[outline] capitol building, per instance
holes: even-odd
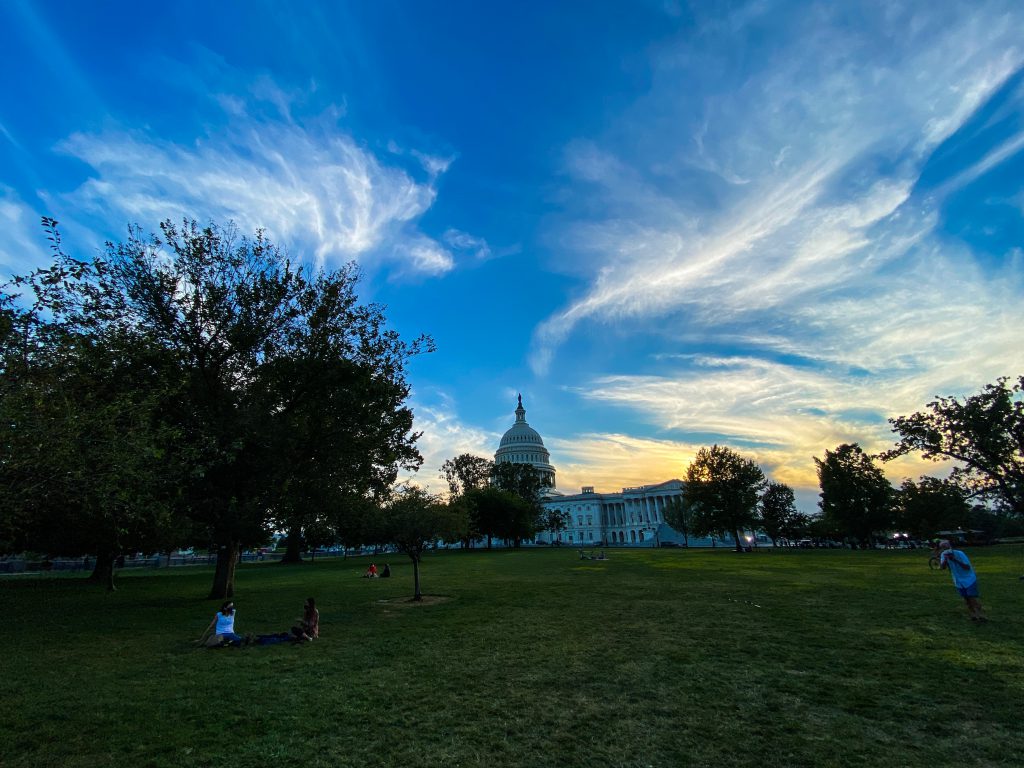
[[[682,496],[683,482],[675,479],[649,485],[624,488],[614,493],[597,493],[593,487],[584,486],[579,494],[564,494],[556,489],[556,472],[540,434],[528,424],[520,394],[515,412],[515,423],[503,434],[494,457],[495,463],[517,463],[532,465],[540,475],[544,486],[541,503],[545,510],[563,513],[568,524],[566,529],[556,533],[540,532],[535,542],[543,544],[559,543],[580,547],[623,545],[656,547],[663,543],[683,543],[685,537],[665,522],[665,509],[672,501]],[[717,542],[711,539],[689,536],[688,544],[695,546],[710,546]]]

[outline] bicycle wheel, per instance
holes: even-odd
[[[940,568],[940,561],[938,557],[933,555],[929,557],[928,562],[928,566],[930,570],[936,570]]]

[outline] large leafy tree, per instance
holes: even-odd
[[[752,460],[742,456],[728,447],[716,445],[710,448],[701,448],[687,470],[683,493],[684,503],[691,509],[690,528],[699,535],[730,533],[734,537],[737,551],[743,551],[741,532],[755,524],[757,503],[766,480],[761,468]]]
[[[127,241],[109,246],[76,281],[52,280],[47,283],[52,306],[68,314],[76,312],[102,335],[114,328],[145,336],[175,377],[159,407],[161,424],[178,437],[169,447],[170,466],[178,466],[182,500],[197,536],[217,547],[218,556],[211,596],[231,596],[240,546],[264,541],[270,520],[300,529],[310,510],[333,512],[355,506],[351,502],[388,489],[401,468],[414,469],[420,464],[410,410],[403,404],[409,392],[404,370],[409,357],[432,348],[428,338],[406,343],[387,327],[382,307],[359,304],[355,290],[359,275],[353,265],[332,273],[295,267],[261,232],[250,238],[238,237],[233,229],[187,221],[180,226],[165,221],[157,238],[131,229]],[[82,264],[62,256],[68,273]]]
[[[540,508],[536,502],[526,499],[510,491],[492,485],[471,490],[461,497],[462,505],[467,512],[473,528],[486,537],[487,547],[491,547],[493,538],[505,539],[512,542],[517,548],[523,540],[532,538],[536,533],[540,520]]]
[[[919,538],[930,538],[940,530],[962,529],[968,526],[970,507],[962,489],[954,483],[926,476],[916,482],[910,479],[904,481],[895,496],[895,523],[897,527]]]
[[[912,452],[920,452],[925,458],[937,461],[950,459],[956,463],[950,478],[972,496],[986,497],[995,501],[1013,514],[1024,515],[1024,375],[1013,382],[1003,377],[995,383],[986,385],[981,392],[965,398],[938,397],[926,406],[926,410],[889,421],[900,438],[895,448],[882,455],[887,460]]]
[[[794,539],[806,528],[809,519],[795,508],[795,493],[787,484],[776,482],[768,482],[759,500],[759,524],[775,546],[780,538]]]
[[[266,364],[261,409],[270,415],[263,439],[270,455],[273,484],[281,490],[273,511],[278,525],[290,531],[285,562],[299,560],[299,541],[309,540],[311,531],[325,529],[354,506],[354,499],[384,497],[394,482],[399,468],[415,469],[421,461],[414,444],[412,411],[404,404],[409,392],[403,356],[417,352],[384,328],[381,310],[357,306],[354,290],[356,276],[352,267],[316,276],[301,299],[307,319],[291,328],[288,346],[296,352]]]
[[[566,511],[559,510],[552,507],[542,507],[541,511],[536,523],[536,530],[546,532],[552,535],[555,535],[569,527],[570,519],[570,514]]]
[[[464,548],[469,548],[473,540],[485,534],[480,527],[477,512],[477,507],[472,497],[474,492],[487,487],[491,481],[494,470],[494,461],[467,453],[463,453],[445,461],[440,469],[440,475],[448,486],[448,500],[450,504],[461,505],[466,513],[468,523],[461,543]]]
[[[494,472],[494,461],[468,453],[464,453],[445,461],[440,470],[440,475],[448,485],[450,498],[456,498],[471,490],[481,488],[488,485]]]
[[[514,494],[527,501],[538,503],[543,489],[545,487],[541,476],[533,466],[529,464],[509,462],[501,462],[493,464],[492,481],[495,486]]]
[[[480,530],[485,535],[511,539],[517,547],[521,540],[531,538],[544,523],[541,519],[543,512],[540,501],[542,492],[546,485],[542,477],[532,465],[512,462],[502,462],[493,464],[492,486],[517,498],[522,503],[516,504],[491,504],[489,508],[501,511],[482,517],[483,525]],[[557,524],[554,520],[546,522]]]
[[[439,540],[457,540],[463,536],[462,531],[466,524],[464,509],[458,505],[446,504],[436,497],[417,487],[400,488],[368,521],[364,537],[369,542],[394,546],[409,557],[413,565],[414,577],[414,601],[421,601],[420,567],[423,554]]]
[[[882,472],[858,444],[841,444],[833,451],[826,450],[824,459],[815,458],[821,491],[819,505],[826,525],[844,536],[854,538],[865,544],[869,543],[875,535],[893,526],[893,488]]]
[[[175,394],[167,356],[144,330],[110,321],[112,304],[97,287],[105,281],[102,265],[71,260],[62,253],[54,222],[48,221],[56,254],[55,265],[14,281],[10,287],[22,293],[20,305],[8,293],[0,341],[0,543],[6,550],[35,549],[51,555],[95,555],[93,578],[113,590],[113,565],[117,556],[128,551],[169,549],[185,534],[178,510],[174,465],[167,449],[175,443],[177,435],[162,422],[162,404]]]

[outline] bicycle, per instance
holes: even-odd
[[[940,557],[936,554],[932,554],[928,559],[928,566],[930,570],[935,570],[940,569]]]

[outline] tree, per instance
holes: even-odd
[[[464,453],[445,461],[440,470],[440,475],[448,484],[450,497],[455,498],[471,490],[484,487],[489,483],[494,472],[494,461],[467,453]]]
[[[440,470],[440,476],[448,483],[450,504],[461,504],[464,508],[469,522],[461,543],[463,548],[469,548],[473,540],[483,535],[475,511],[475,506],[468,497],[474,491],[487,487],[494,472],[494,462],[488,459],[465,453],[445,461]]]
[[[788,485],[776,482],[768,482],[759,501],[759,522],[765,533],[771,538],[774,547],[777,543],[780,538],[794,539],[807,526],[807,517],[796,510],[794,492]]]
[[[519,463],[503,462],[494,464],[492,478],[493,486],[519,499],[521,503],[514,504],[508,499],[493,507],[492,515],[483,517],[481,521],[490,521],[480,529],[482,533],[512,540],[517,548],[523,539],[532,538],[538,530],[542,513],[541,494],[546,485],[542,477],[532,465]]]
[[[100,319],[111,309],[106,297],[94,288],[105,280],[101,265],[70,260],[62,253],[56,223],[46,219],[56,257],[54,265],[13,281],[12,287],[31,293],[31,309],[14,309],[14,296],[5,295],[0,358],[0,529],[5,550],[38,549],[50,555],[96,555],[92,579],[112,590],[114,561],[122,552],[168,550],[185,534],[178,512],[175,466],[167,453],[178,437],[161,422],[161,403],[174,393],[165,354],[144,330]]]
[[[552,508],[542,507],[540,515],[537,521],[537,530],[547,532],[552,535],[554,535],[569,528],[570,516],[568,512],[559,510]]]
[[[821,491],[819,506],[826,523],[845,536],[859,540],[863,544],[869,544],[874,535],[892,526],[893,489],[881,471],[856,443],[839,445],[835,451],[827,451],[824,460],[815,458]]]
[[[99,335],[120,330],[143,336],[160,352],[164,368],[175,376],[158,408],[162,426],[179,438],[168,446],[169,465],[180,467],[181,503],[191,519],[195,536],[217,548],[218,556],[211,597],[232,596],[239,548],[264,541],[272,518],[295,531],[324,511],[335,516],[347,498],[381,495],[392,485],[400,469],[416,469],[422,461],[416,447],[404,368],[411,357],[434,348],[426,336],[409,343],[387,328],[382,306],[360,304],[355,290],[360,274],[353,264],[331,273],[295,267],[263,234],[238,239],[233,229],[187,221],[179,228],[168,221],[161,225],[161,237],[144,237],[134,228],[125,242],[111,245],[87,266],[59,253],[62,271],[76,280],[52,279],[43,284],[51,307],[69,317],[79,318]]]
[[[462,507],[443,503],[436,497],[416,487],[405,487],[397,491],[392,498],[383,505],[375,516],[368,521],[369,526],[365,536],[367,541],[394,546],[409,557],[413,564],[414,572],[414,601],[422,601],[419,570],[422,556],[435,542],[441,539],[455,540],[461,537],[466,521]]]
[[[731,533],[735,539],[737,553],[744,551],[741,532],[756,523],[755,513],[759,495],[766,482],[763,472],[755,462],[740,455],[727,447],[715,445],[711,448],[701,448],[687,470],[683,494],[684,503],[691,509],[691,529],[699,535]]]
[[[935,536],[937,531],[962,529],[967,527],[970,508],[963,490],[955,484],[932,477],[924,476],[917,482],[910,479],[905,479],[895,496],[895,524],[899,529],[909,532],[915,537],[925,539]]]
[[[542,490],[544,486],[541,476],[533,466],[529,464],[508,462],[501,462],[493,464],[492,481],[495,486],[515,494],[524,500],[535,503],[539,501]]]
[[[949,479],[963,488],[969,496],[980,496],[995,500],[1015,515],[1024,515],[1024,375],[1011,385],[1003,378],[985,386],[981,392],[960,400],[954,397],[938,397],[926,406],[928,410],[889,420],[900,439],[895,448],[882,455],[885,461],[917,450],[924,458],[936,461],[951,460],[957,463]]]
[[[684,540],[684,546],[688,546],[688,538],[691,525],[692,510],[683,497],[671,497],[667,503],[665,508],[664,515],[665,521],[674,529],[683,534]]]
[[[491,548],[493,538],[511,540],[517,548],[522,540],[532,538],[537,530],[540,508],[536,503],[526,500],[514,493],[495,486],[487,486],[469,491],[462,496],[463,508],[467,511],[470,527],[487,538],[487,549]]]

